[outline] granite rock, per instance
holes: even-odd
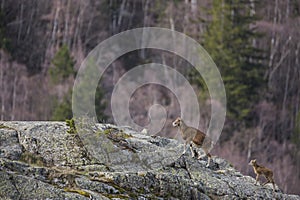
[[[254,184],[254,178],[242,174],[223,158],[213,157],[210,167],[206,167],[207,159],[199,160],[192,158],[189,152],[182,156],[183,145],[176,140],[155,136],[146,135],[133,130],[129,127],[119,127],[108,124],[96,124],[89,126],[85,125],[72,132],[65,122],[0,122],[0,199],[7,199],[289,199],[293,200],[300,199],[297,195],[284,194],[278,189],[274,194],[271,185],[262,186]]]

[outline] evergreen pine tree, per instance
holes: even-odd
[[[69,49],[67,45],[63,45],[58,51],[55,55],[52,61],[53,67],[49,69],[49,72],[51,80],[54,84],[63,84],[65,80],[69,78],[71,76],[75,75],[74,67],[74,63],[75,63],[72,57],[71,57]],[[72,108],[71,106],[72,92],[70,89],[67,94],[64,96],[62,100],[57,100],[54,104],[54,109],[52,115],[52,120],[56,120],[63,121],[66,119],[68,119],[72,118]],[[65,86],[68,87],[70,86]]]
[[[62,84],[67,79],[71,76],[75,75],[73,68],[75,62],[70,54],[69,49],[66,45],[63,45],[58,51],[54,57],[52,61],[54,67],[50,69],[50,76],[52,81],[57,84]],[[83,99],[89,98],[93,95],[95,95],[95,107],[97,118],[102,121],[108,119],[104,112],[106,105],[103,100],[104,96],[102,89],[98,87],[95,94],[90,92],[90,88],[91,82],[87,80],[82,86],[82,92],[80,98]],[[72,89],[69,89],[68,93],[64,97],[62,101],[55,103],[54,110],[52,116],[52,120],[60,120],[71,119],[73,115],[72,110]],[[97,72],[93,71],[91,73],[87,73],[88,79],[92,79],[93,76],[97,76]],[[86,105],[81,105],[83,110],[87,110]]]
[[[54,106],[55,107],[53,112],[52,115],[52,120],[63,121],[67,119],[71,119],[73,115],[72,110],[72,101],[71,103],[72,96],[72,92],[70,89],[69,91],[64,97],[61,103],[57,101]]]
[[[55,84],[60,83],[67,79],[70,75],[75,75],[74,66],[75,63],[72,57],[71,57],[69,49],[67,45],[62,45],[62,46],[55,55],[52,61],[53,66],[49,71],[51,79]]]
[[[54,57],[52,61],[54,67],[50,71],[50,76],[53,82],[57,84],[63,84],[65,80],[71,76],[75,75],[75,71],[73,69],[74,61],[70,54],[68,47],[65,45],[63,45]],[[94,93],[88,89],[91,83],[90,81],[86,81],[85,83],[81,85],[80,99],[82,99],[82,105],[76,106],[83,110],[83,112],[88,112],[86,105],[88,105],[83,102],[88,102],[88,100],[91,96],[95,95],[95,109],[97,117],[100,121],[106,120],[107,116],[103,112],[106,106],[106,105],[103,99],[104,97],[104,93],[100,87],[97,88],[96,93]],[[55,107],[52,114],[52,120],[57,120],[62,121],[60,120],[70,119],[73,117],[72,108],[72,88],[68,92],[61,101],[57,101],[55,104]],[[97,75],[97,71],[87,71],[86,75],[88,80]]]
[[[95,60],[91,58],[91,59],[85,61],[86,63],[85,69],[85,73],[79,77],[80,81],[74,86],[73,103],[73,108],[77,114],[83,117],[94,117],[94,113],[99,121],[103,121],[107,119],[107,117],[104,113],[105,107],[106,107],[106,103],[104,99],[104,94],[102,88],[98,86],[94,91],[94,86],[97,86],[98,82],[96,82],[99,72],[96,66]]]
[[[262,88],[264,67],[261,63],[261,51],[253,46],[253,40],[260,36],[249,26],[256,21],[255,16],[251,16],[249,6],[246,1],[241,2],[236,0],[213,0],[212,4],[212,8],[210,12],[211,16],[211,21],[208,26],[207,31],[204,35],[203,45],[219,68],[225,85],[227,98],[227,111],[229,118],[237,120],[243,120],[247,123],[251,122],[251,110],[259,98],[259,94]]]

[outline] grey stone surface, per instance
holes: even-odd
[[[255,181],[252,177],[245,176],[236,170],[225,160],[214,156],[210,166],[206,168],[207,160],[199,160],[192,158],[190,154],[180,156],[184,146],[177,141],[157,136],[153,137],[141,134],[127,127],[118,127],[111,125],[99,124],[81,127],[76,133],[68,133],[69,127],[63,122],[0,122],[0,199],[279,199],[300,199],[297,195],[284,194],[278,190],[274,194],[270,185],[262,186],[254,185]]]

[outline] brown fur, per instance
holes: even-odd
[[[272,183],[273,187],[273,191],[275,191],[275,185],[274,181],[273,174],[272,170],[269,169],[263,166],[257,164],[256,159],[249,161],[249,165],[252,165],[255,173],[256,175],[256,180],[255,184],[257,184],[259,176],[259,175],[263,175],[267,180],[266,182],[261,185],[264,185],[268,183]]]
[[[209,152],[212,142],[212,140],[206,136],[206,134],[199,130],[195,128],[187,126],[182,119],[178,117],[173,123],[173,126],[179,128],[182,137],[185,142],[183,154],[186,152],[186,145],[189,144],[190,144],[190,148],[193,156],[194,158],[194,152],[192,148],[192,144],[199,148],[202,148],[207,156],[208,156],[208,165],[207,163],[208,167],[211,159],[211,155]],[[198,159],[202,158],[201,157],[199,154]]]

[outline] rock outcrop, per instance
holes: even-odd
[[[272,192],[272,187],[268,185],[264,186],[254,185],[255,181],[252,177],[242,175],[223,159],[214,156],[210,166],[206,167],[206,161],[192,158],[189,154],[180,157],[183,146],[178,141],[157,136],[148,136],[137,132],[127,127],[118,127],[106,124],[99,124],[83,127],[79,132],[73,127],[69,127],[63,122],[0,122],[0,199],[7,199],[300,199],[300,196],[284,194],[280,191]]]

